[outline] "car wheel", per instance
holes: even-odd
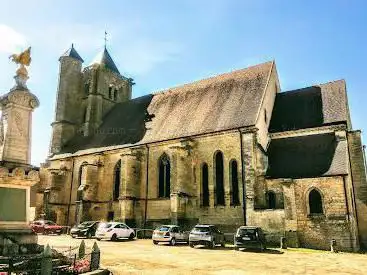
[[[234,247],[235,251],[239,251],[240,250],[238,246],[236,246]]]
[[[215,240],[214,239],[210,242],[209,247],[209,248],[214,249],[216,246]]]
[[[132,232],[129,237],[129,240],[133,240],[135,236]]]
[[[189,241],[189,246],[192,248],[194,248],[194,243],[190,242]]]
[[[101,241],[101,238],[97,238],[96,237],[97,241]]]
[[[265,249],[264,250],[264,246],[261,242],[260,245],[260,250],[262,253]]]
[[[170,242],[171,247],[172,246],[175,246],[176,245],[176,241],[175,238],[172,238]]]
[[[117,235],[115,234],[113,234],[111,238],[111,241],[117,241]]]
[[[153,240],[153,244],[156,245],[158,245],[158,241]]]
[[[73,235],[70,236],[73,238],[75,238],[75,236]]]
[[[225,248],[223,247],[225,247],[225,243],[223,241],[221,244],[221,247]]]
[[[88,232],[86,236],[87,239],[90,239],[92,236],[91,232]]]

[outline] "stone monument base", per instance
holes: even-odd
[[[0,256],[15,255],[21,254],[38,253],[38,246],[37,244],[38,240],[38,236],[32,230],[28,228],[10,229],[6,229],[0,228]]]

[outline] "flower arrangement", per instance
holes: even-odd
[[[90,271],[90,261],[87,259],[83,259],[76,261],[75,266],[71,266],[70,269],[70,270],[74,271],[78,273],[81,273]]]

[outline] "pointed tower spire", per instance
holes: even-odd
[[[71,57],[80,61],[83,63],[84,61],[80,56],[76,50],[75,51],[74,45],[72,42],[71,48],[70,48],[63,54],[62,54],[60,58],[63,57]]]
[[[120,75],[120,73],[118,69],[110,55],[106,47],[104,47],[103,51],[100,52],[95,58],[91,64],[91,65],[95,65],[96,64],[101,65]]]

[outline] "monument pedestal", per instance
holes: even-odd
[[[30,217],[30,188],[40,181],[38,168],[34,167],[30,165],[30,151],[32,111],[39,105],[37,97],[32,94],[25,87],[17,85],[8,93],[0,97],[0,109],[2,113],[0,123],[0,255],[26,253],[37,245],[37,235],[32,232],[29,225]]]
[[[37,235],[33,233],[29,225],[30,209],[30,187],[39,182],[39,172],[30,166],[17,166],[13,163],[2,162],[0,168],[0,255],[23,253],[31,250],[36,249],[37,239]]]

